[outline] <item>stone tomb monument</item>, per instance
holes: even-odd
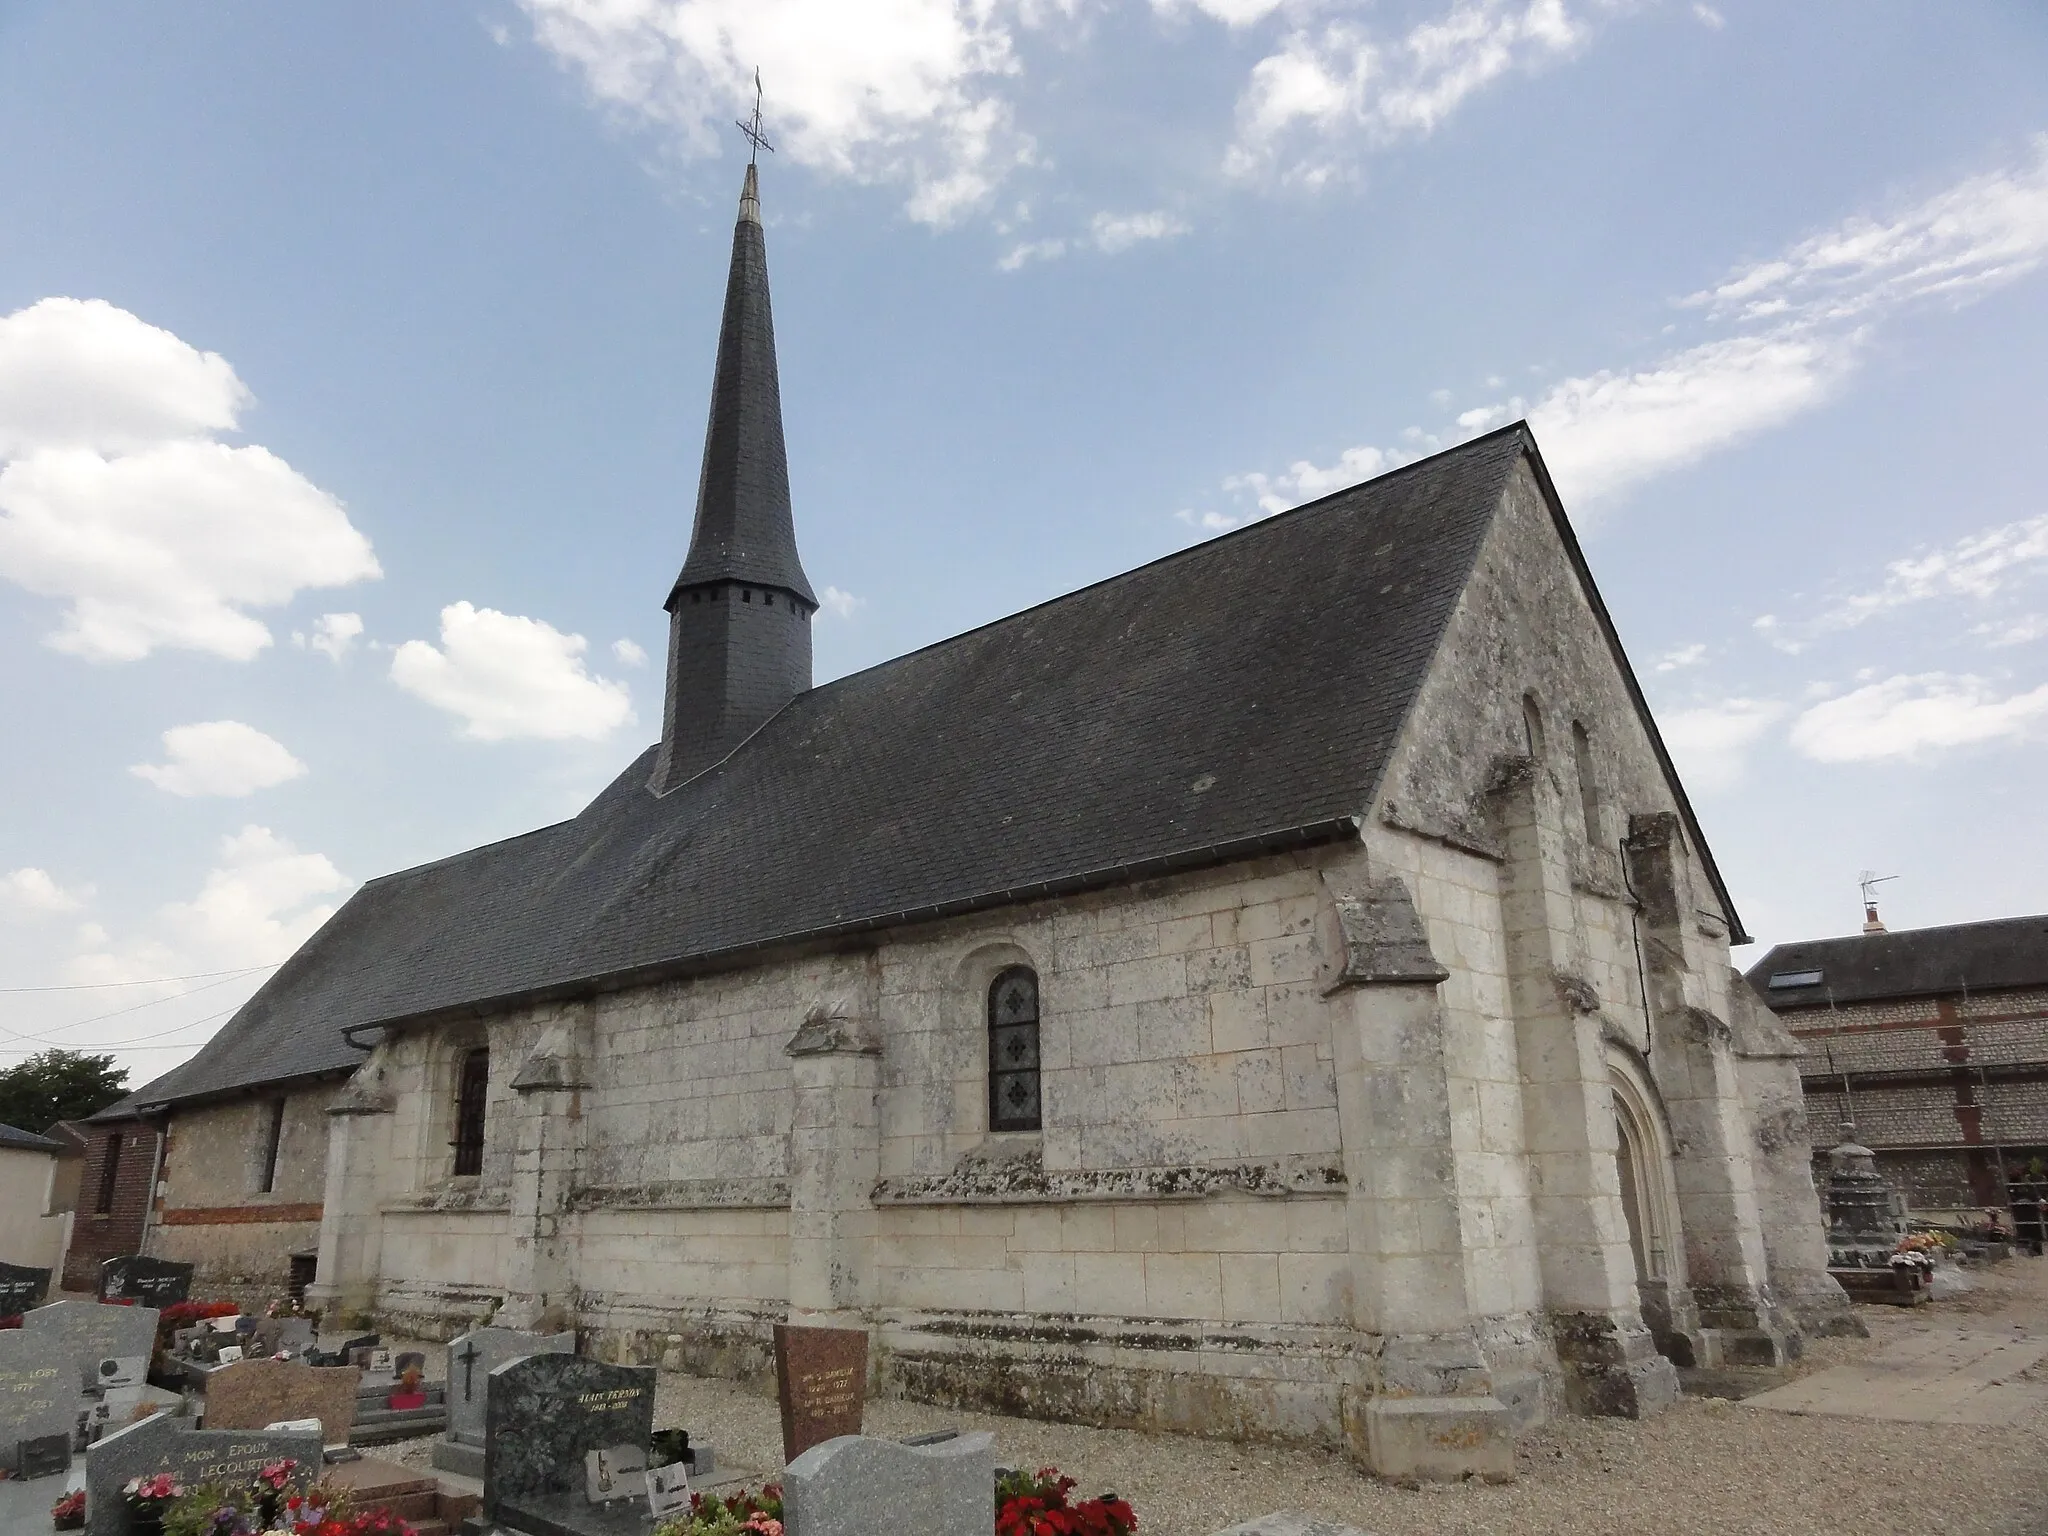
[[[138,1255],[111,1258],[102,1263],[97,1279],[96,1294],[101,1301],[131,1300],[139,1304],[160,1309],[174,1302],[187,1300],[194,1268],[192,1264],[159,1259]]]
[[[103,1361],[140,1358],[145,1368],[153,1350],[159,1314],[156,1309],[144,1306],[122,1306],[62,1299],[24,1314],[22,1328],[27,1333],[55,1339],[74,1361],[79,1388],[96,1388],[109,1379],[100,1371]]]
[[[301,1356],[313,1347],[316,1337],[313,1321],[306,1317],[258,1318],[253,1333],[254,1351],[271,1357],[283,1350]]]
[[[54,1339],[12,1329],[0,1332],[0,1464],[13,1476],[20,1466],[21,1443],[61,1436],[67,1453],[76,1427],[79,1391],[71,1355]]]
[[[51,1272],[49,1268],[36,1268],[0,1262],[0,1317],[20,1315],[35,1307],[42,1305],[47,1295]]]
[[[574,1331],[546,1334],[483,1326],[457,1338],[447,1345],[445,1393],[446,1429],[432,1449],[433,1466],[476,1478],[483,1476],[487,1393],[491,1372],[510,1361],[532,1354],[574,1354]]]
[[[353,1427],[361,1372],[353,1366],[317,1367],[294,1361],[248,1359],[221,1367],[208,1376],[205,1392],[205,1422],[208,1429],[256,1429],[281,1421],[318,1419],[325,1445],[347,1444]]]
[[[269,1462],[289,1458],[314,1476],[322,1465],[321,1436],[312,1432],[191,1430],[172,1414],[161,1413],[106,1436],[86,1452],[87,1536],[125,1536],[128,1512],[122,1490],[131,1479],[169,1470],[187,1487],[208,1482],[245,1482]]]
[[[645,1502],[616,1511],[631,1524],[615,1524],[585,1498],[586,1453],[618,1446],[647,1448],[652,1432],[656,1373],[653,1368],[608,1365],[571,1354],[543,1353],[524,1356],[491,1370],[488,1378],[483,1517],[537,1536],[614,1530],[637,1531],[647,1523]]]
[[[992,1492],[995,1467],[992,1434],[980,1432],[917,1446],[862,1436],[839,1437],[811,1447],[789,1464],[783,1477],[785,1536],[871,1536],[884,1528],[893,1536],[992,1536],[995,1520]]]
[[[809,1448],[836,1437],[859,1435],[862,1427],[868,1363],[868,1336],[865,1330],[775,1325],[774,1339],[785,1464],[792,1463]]]

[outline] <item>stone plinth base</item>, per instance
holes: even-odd
[[[1398,1482],[1457,1481],[1472,1475],[1491,1482],[1507,1482],[1515,1479],[1514,1437],[1509,1410],[1491,1395],[1424,1398],[1375,1398],[1364,1406],[1365,1460],[1373,1474]]]
[[[432,1467],[480,1480],[484,1476],[485,1449],[481,1446],[473,1446],[444,1437],[436,1438],[431,1453]]]

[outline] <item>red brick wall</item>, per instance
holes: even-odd
[[[138,1253],[152,1196],[152,1174],[156,1166],[159,1138],[156,1128],[136,1121],[86,1127],[88,1141],[84,1151],[72,1237],[61,1280],[65,1289],[93,1290],[100,1265],[105,1259]],[[97,1210],[111,1137],[117,1133],[122,1138],[110,1211]]]

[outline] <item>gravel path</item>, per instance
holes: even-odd
[[[868,1432],[895,1437],[945,1427],[994,1430],[1000,1462],[1058,1466],[1078,1479],[1082,1494],[1113,1490],[1133,1502],[1145,1536],[1201,1536],[1269,1512],[1289,1510],[1360,1527],[1376,1536],[1642,1536],[1778,1536],[1782,1533],[1854,1532],[1858,1536],[1929,1536],[1930,1532],[2041,1536],[2048,1526],[2048,1412],[2019,1428],[1991,1429],[1790,1416],[1711,1400],[1688,1400],[1646,1423],[1564,1418],[1526,1438],[1518,1453],[1519,1481],[1512,1486],[1457,1485],[1407,1492],[1362,1476],[1336,1453],[1039,1423],[884,1400],[869,1403]],[[2016,1259],[1987,1274],[1974,1292],[1910,1312],[1859,1308],[1873,1333],[1869,1341],[1822,1341],[1811,1350],[1806,1370],[1862,1358],[1910,1330],[1969,1317],[1973,1326],[2012,1326],[2048,1336],[2048,1261]],[[663,1373],[656,1422],[685,1424],[715,1442],[723,1461],[767,1470],[779,1463],[779,1425],[772,1396],[731,1383]],[[377,1451],[412,1460],[412,1445]]]

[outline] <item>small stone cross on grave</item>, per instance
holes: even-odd
[[[473,1339],[467,1339],[463,1349],[457,1352],[456,1359],[462,1362],[464,1368],[463,1389],[463,1398],[466,1403],[473,1399],[473,1381],[475,1362],[484,1355]]]

